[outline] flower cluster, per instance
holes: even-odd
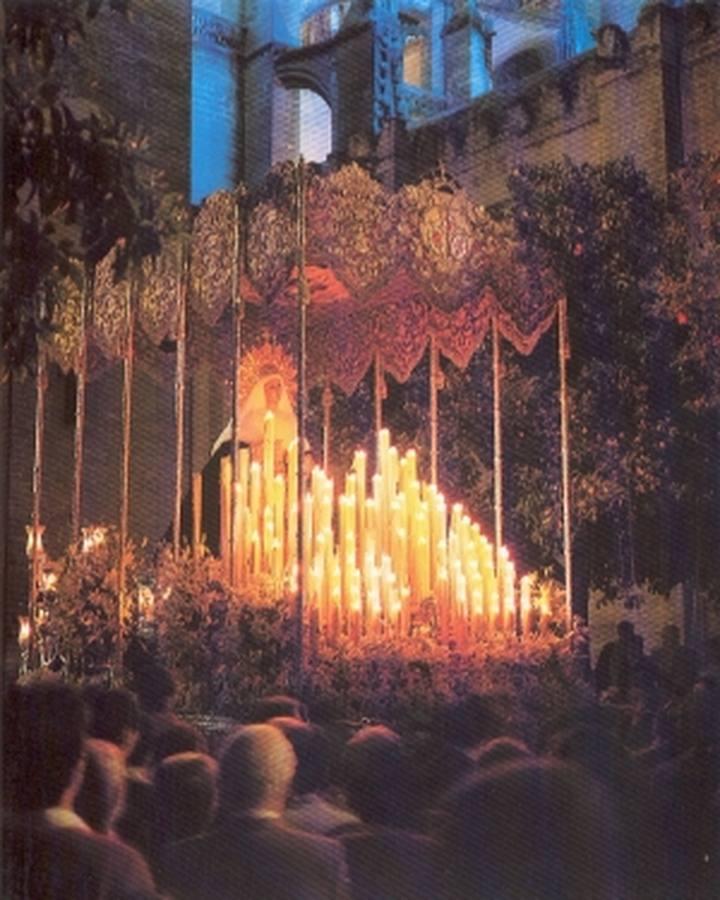
[[[176,706],[185,713],[243,718],[257,699],[268,694],[292,691],[301,695],[318,718],[369,719],[395,723],[399,727],[422,727],[430,724],[443,705],[476,691],[498,691],[524,699],[513,708],[564,707],[578,690],[566,641],[557,639],[550,630],[522,642],[507,633],[490,642],[473,644],[467,652],[439,644],[425,628],[405,639],[328,642],[306,622],[302,674],[298,677],[298,653],[291,601],[274,597],[272,584],[261,579],[238,591],[229,586],[220,560],[184,550],[176,556],[167,544],[130,546],[124,562],[126,591],[122,616],[119,611],[118,542],[114,530],[94,528],[93,533],[103,538],[72,548],[56,564],[52,590],[41,595],[39,630],[43,664],[63,668],[67,676],[81,680],[106,675],[128,677],[149,658],[161,661],[172,673],[177,686]]]

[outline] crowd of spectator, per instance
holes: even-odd
[[[712,645],[701,667],[669,628],[657,653],[647,657],[631,626],[621,623],[617,639],[603,648],[594,671],[598,700],[539,726],[534,742],[513,731],[505,697],[470,694],[447,707],[424,733],[400,734],[382,722],[312,722],[312,711],[292,697],[266,697],[218,742],[172,712],[172,678],[158,666],[135,688],[79,688],[47,678],[11,686],[3,705],[3,897],[9,900],[245,900],[464,900],[709,900],[720,896],[720,655]]]

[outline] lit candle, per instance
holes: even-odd
[[[299,463],[298,452],[298,439],[294,438],[288,443],[287,454],[287,465],[288,493],[289,497],[293,498],[297,497],[298,479],[298,467]]]
[[[314,537],[313,530],[313,516],[314,498],[310,493],[306,493],[303,499],[303,536],[302,559],[302,571],[303,585],[305,586],[307,582],[307,569],[311,565],[312,557],[312,549]]]
[[[140,585],[138,589],[138,610],[141,620],[150,621],[154,618],[155,598],[152,589],[147,585]]]
[[[388,468],[388,454],[390,447],[390,435],[388,429],[381,429],[378,434],[378,450],[377,469],[381,475],[387,474]]]
[[[365,526],[366,553],[372,546],[373,554],[373,558],[375,555],[375,551],[378,546],[377,517],[377,504],[374,498],[368,498],[365,504],[365,516],[366,528]]]
[[[417,455],[415,449],[411,448],[406,452],[405,458],[407,461],[407,473],[409,482],[417,481]]]
[[[21,648],[25,648],[29,642],[31,634],[31,624],[29,616],[20,616],[18,619],[19,624],[18,637],[18,641]]]
[[[358,536],[360,541],[359,552],[359,559],[363,560],[365,552],[365,508],[367,484],[366,477],[366,455],[364,451],[359,450],[354,453],[353,465],[356,475],[356,513],[357,519],[355,531]]]
[[[265,495],[264,500],[265,505],[272,502],[272,489],[275,473],[275,418],[273,413],[268,410],[265,415],[264,422],[263,447],[263,475]]]
[[[387,458],[387,476],[388,502],[390,503],[397,492],[399,471],[398,451],[396,446],[391,446],[388,451]]]
[[[230,526],[232,479],[232,459],[228,456],[223,456],[220,462],[220,557],[227,572],[229,571],[230,561]],[[83,538],[83,553],[87,542]]]
[[[262,555],[264,570],[269,573],[271,571],[272,559],[272,547],[275,536],[274,531],[273,507],[268,504],[265,507],[263,515],[263,551]]]
[[[82,529],[82,553],[88,553],[94,551],[105,543],[106,537],[106,528],[98,526],[91,526]],[[40,526],[39,535],[40,540],[38,548],[38,552],[42,552],[42,546],[41,539],[44,526]]]
[[[330,612],[331,616],[330,629],[330,635],[333,642],[337,641],[340,635],[342,626],[341,619],[341,592],[340,579],[341,577],[340,566],[337,560],[334,560],[332,571],[331,592],[331,607]]]
[[[45,571],[41,574],[40,585],[40,590],[46,593],[54,592],[57,586],[58,580],[58,576],[56,572],[52,571]]]
[[[26,529],[27,538],[26,543],[26,554],[29,560],[32,558],[36,548],[38,554],[44,553],[43,542],[43,534],[45,530],[45,525],[38,525],[36,529],[30,524]],[[83,537],[82,551],[87,553],[85,534],[93,529],[86,529],[82,529]]]
[[[390,592],[394,578],[392,571],[391,558],[384,553],[381,558],[381,601],[382,613],[386,627],[389,620],[389,614]]]
[[[273,484],[273,528],[275,533],[275,537],[280,543],[280,551],[284,567],[285,551],[285,478],[281,475],[276,475]]]
[[[260,523],[261,483],[261,465],[257,462],[252,462],[250,466],[250,511],[251,529],[254,531],[259,531]]]
[[[407,637],[410,632],[410,606],[411,600],[409,588],[401,586],[399,590],[400,614],[400,625],[401,637]]]
[[[507,622],[507,627],[512,631],[514,624],[517,613],[515,590],[515,567],[512,561],[508,560],[506,564],[504,586],[505,606],[505,610]]]
[[[520,579],[520,603],[522,627],[523,636],[528,636],[531,630],[532,608],[531,590],[532,580],[532,576],[526,575]]]
[[[259,575],[261,571],[261,545],[259,531],[255,528],[252,533],[251,540],[252,571],[253,575]]]

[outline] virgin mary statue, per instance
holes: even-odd
[[[274,343],[267,342],[245,353],[240,373],[241,407],[239,417],[239,438],[241,447],[249,447],[252,460],[261,461],[266,414],[272,411],[275,421],[275,470],[281,472],[288,444],[297,437],[297,419],[293,407],[296,385],[294,365],[283,349]],[[202,500],[201,533],[204,544],[212,553],[219,554],[220,532],[220,459],[232,453],[233,422],[232,417],[213,444],[210,458],[202,472]],[[187,541],[192,537],[192,514],[190,498],[188,496],[183,506],[183,532]]]

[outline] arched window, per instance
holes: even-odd
[[[332,151],[332,113],[330,107],[321,96],[314,91],[305,89],[286,89],[282,87],[276,87],[272,136],[272,164],[291,159],[295,159],[302,155],[305,160],[311,162],[323,162]]]
[[[416,33],[408,35],[405,39],[403,58],[403,83],[419,88],[429,88],[429,52],[428,41],[425,35]]]

